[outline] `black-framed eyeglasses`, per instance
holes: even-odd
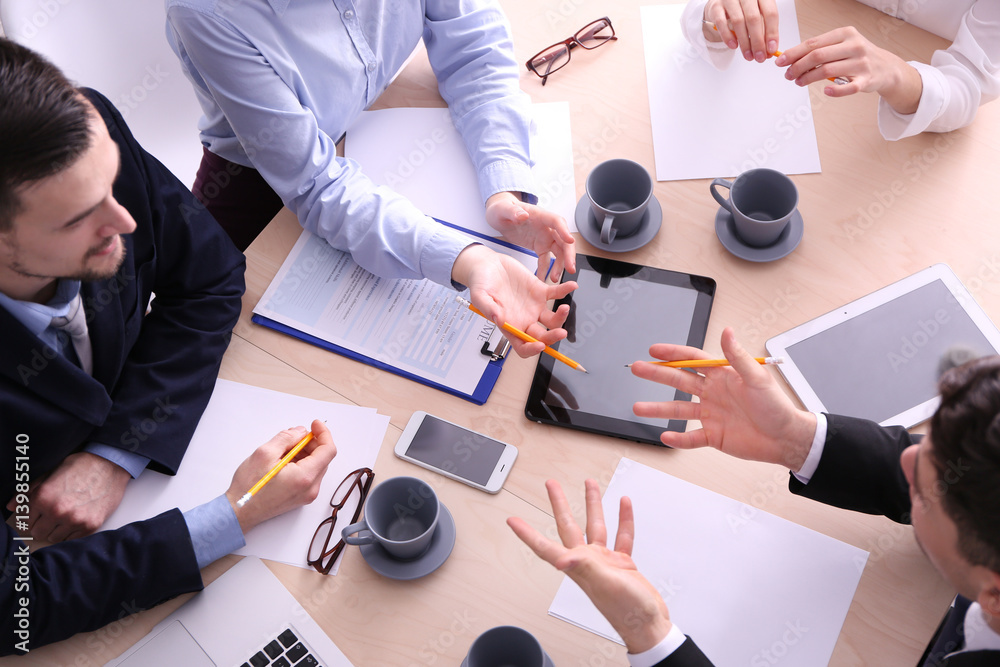
[[[608,17],[604,17],[587,25],[572,36],[561,42],[548,47],[537,54],[527,61],[526,67],[542,79],[542,86],[546,83],[548,76],[569,63],[572,49],[578,46],[588,50],[595,49],[609,42],[617,39],[614,29]]]
[[[338,486],[330,500],[331,514],[321,522],[314,533],[307,555],[307,563],[323,574],[328,574],[345,546],[338,530],[337,520],[340,510],[347,505],[349,501],[356,499],[357,503],[351,520],[343,524],[341,528],[357,522],[374,478],[374,472],[368,467],[355,470],[348,474]],[[336,541],[331,547],[331,539]]]

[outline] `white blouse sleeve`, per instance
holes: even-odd
[[[897,113],[883,100],[879,101],[878,122],[880,131],[886,140],[899,140],[925,131],[946,132],[963,127],[973,122],[979,106],[1000,96],[1000,3],[990,0],[981,0],[973,5],[963,18],[952,47],[934,52],[930,65],[917,62],[909,62],[921,76],[923,88],[917,112],[907,115]]]
[[[705,39],[702,28],[703,22],[704,10],[708,0],[690,0],[685,7],[681,20],[682,33],[699,57],[707,61],[720,70],[725,70],[731,65],[736,51],[727,47],[724,42],[710,42]]]

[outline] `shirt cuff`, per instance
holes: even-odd
[[[649,650],[636,654],[628,653],[627,657],[631,667],[652,667],[669,656],[681,646],[687,638],[675,623],[672,627],[664,639],[658,644]]]
[[[825,445],[827,430],[827,420],[824,413],[814,413],[817,418],[816,429],[809,453],[799,471],[791,473],[802,483],[808,484],[816,470],[820,461]]]
[[[438,284],[451,287],[460,291],[465,288],[458,286],[452,281],[453,267],[459,255],[466,247],[475,244],[474,240],[467,235],[451,228],[434,220],[430,220],[431,224],[441,227],[428,241],[421,252],[420,259],[420,272],[426,278]]]
[[[212,500],[183,513],[191,538],[199,569],[203,568],[218,559],[244,546],[245,539],[231,504],[224,494]]]
[[[484,203],[491,196],[499,192],[520,192],[527,196],[525,200],[532,204],[531,198],[537,203],[537,189],[534,178],[529,165],[515,160],[503,160],[491,163],[483,168],[478,175],[479,186]]]
[[[137,478],[148,465],[150,459],[129,451],[95,442],[91,442],[84,447],[84,451],[96,455],[109,461],[117,465],[129,473],[133,479]]]
[[[946,78],[940,70],[927,64],[913,61],[907,63],[916,69],[922,79],[922,91],[917,110],[912,114],[899,114],[883,98],[879,98],[877,117],[879,130],[885,140],[895,141],[922,133],[940,116],[947,103],[948,87]]]

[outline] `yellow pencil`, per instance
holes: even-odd
[[[714,367],[730,366],[732,364],[726,359],[702,359],[698,360],[655,361],[649,362],[655,365],[678,368],[691,368]],[[758,357],[753,360],[762,365],[770,365],[783,363],[783,357]],[[633,364],[626,364],[625,367],[629,367]]]
[[[313,439],[314,435],[311,430],[263,477],[245,494],[238,500],[237,507],[242,507],[276,475]]]
[[[543,351],[554,358],[566,364],[572,368],[587,373],[586,369],[582,365],[550,347],[547,345]],[[526,342],[540,342],[535,338],[506,322],[500,326],[504,331]],[[458,295],[455,300],[465,305],[473,312],[487,319],[485,315],[477,308],[472,304]]]

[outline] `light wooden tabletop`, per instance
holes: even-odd
[[[558,665],[626,664],[622,647],[546,615],[562,575],[535,559],[503,523],[514,514],[555,535],[543,483],[551,477],[563,483],[582,519],[582,480],[593,476],[605,487],[623,455],[872,552],[830,663],[834,665],[914,665],[954,593],[920,552],[909,529],[883,519],[833,509],[787,493],[787,470],[736,460],[711,451],[681,452],[531,423],[522,414],[536,360],[509,358],[489,401],[481,407],[252,324],[250,313],[301,230],[286,209],[249,249],[245,307],[222,367],[221,377],[315,398],[374,407],[392,418],[375,470],[380,479],[399,474],[418,475],[432,484],[455,516],[460,538],[446,566],[422,580],[396,583],[373,573],[352,549],[336,578],[270,562],[270,566],[356,665],[458,665],[475,636],[495,625],[516,624],[533,632]],[[875,124],[876,98],[870,95],[827,100],[817,85],[810,90],[823,173],[792,176],[799,190],[806,235],[800,246],[784,260],[758,265],[731,256],[715,238],[713,223],[716,207],[705,180],[656,183],[655,194],[664,208],[664,226],[650,245],[616,259],[709,276],[719,283],[705,347],[716,355],[722,328],[732,326],[751,353],[763,355],[765,339],[937,262],[948,263],[991,317],[1000,317],[1000,258],[997,253],[994,202],[987,185],[1000,175],[1000,104],[983,107],[973,126],[945,135],[927,134],[891,144],[882,139]],[[523,72],[521,86],[536,102],[569,101],[578,197],[590,169],[605,158],[628,157],[654,171],[639,8],[636,0],[501,0],[512,23],[519,62],[604,14],[611,17],[620,40],[555,74],[545,88],[534,74]],[[501,494],[490,496],[395,459],[391,449],[413,411],[422,409],[518,446],[521,454]],[[796,4],[803,39],[840,25],[854,25],[871,39],[905,58],[925,61],[947,42],[850,0],[799,0]],[[117,655],[182,602],[183,598],[86,635],[32,652],[22,664],[94,665]],[[376,106],[443,106],[425,57],[417,56]],[[236,561],[229,556],[204,571],[208,583]],[[578,238],[578,252],[610,257]]]

